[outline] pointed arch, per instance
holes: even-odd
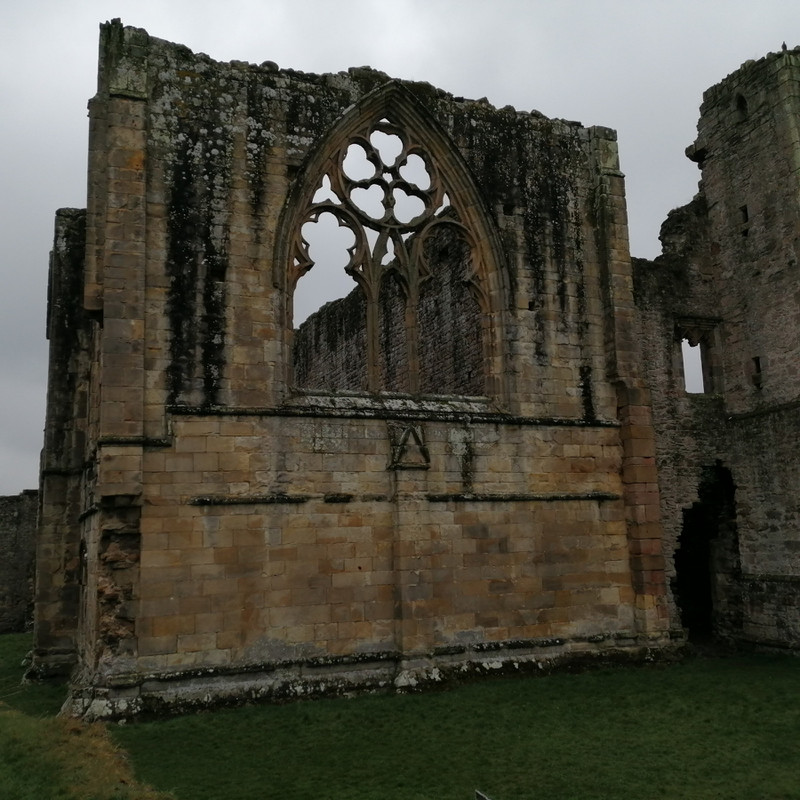
[[[301,227],[329,213],[353,233],[354,243],[347,249],[348,262],[345,269],[366,297],[365,341],[367,365],[361,386],[347,387],[371,391],[392,391],[392,385],[382,385],[387,366],[380,350],[380,303],[386,300],[385,280],[401,288],[404,299],[404,322],[407,333],[408,391],[413,394],[421,392],[417,363],[420,320],[417,314],[421,287],[431,280],[430,243],[434,237],[459,238],[466,246],[457,281],[468,291],[458,293],[459,299],[470,298],[478,307],[481,345],[478,357],[485,395],[503,403],[502,332],[504,286],[499,239],[476,184],[455,145],[412,93],[398,81],[390,81],[367,95],[333,126],[321,144],[308,156],[291,189],[280,218],[276,242],[273,283],[284,292],[283,325],[286,354],[293,353],[293,294],[298,280],[315,265]],[[425,176],[411,174],[412,159]],[[397,153],[381,148],[390,141]],[[289,385],[294,385],[294,374],[290,366]],[[358,171],[347,161],[359,161]],[[478,386],[473,375],[469,387]]]

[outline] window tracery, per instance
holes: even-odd
[[[403,127],[382,116],[351,135],[326,160],[293,233],[289,271],[289,292],[330,249],[337,251],[332,260],[358,284],[346,298],[323,307],[295,332],[295,383],[309,389],[357,390],[441,394],[484,394],[482,288],[474,264],[475,236],[462,219],[446,180],[427,148]],[[325,367],[338,361],[349,377],[344,382],[338,369],[332,370],[338,378],[325,378]],[[361,368],[355,370],[351,360],[361,358]],[[358,331],[353,316],[363,313]]]

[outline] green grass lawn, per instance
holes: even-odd
[[[114,737],[130,752],[140,777],[187,800],[229,800],[249,798],[351,798],[383,800],[471,800],[477,787],[494,800],[556,800],[560,798],[681,798],[800,798],[800,660],[770,657],[692,660],[681,664],[538,677],[491,680],[436,693],[298,702],[290,705],[243,708],[115,728]]]
[[[325,800],[472,800],[477,787],[494,800],[549,800],[599,798],[645,800],[649,798],[800,799],[800,658],[756,656],[721,659],[693,659],[680,664],[492,680],[424,694],[369,696],[225,710],[157,721],[108,726],[114,740],[128,752],[138,778],[183,800],[259,800],[263,798]]]
[[[0,635],[0,799],[5,800],[172,800],[168,794],[155,792],[133,780],[131,765],[111,740],[105,726],[84,724],[74,720],[55,718],[66,696],[65,686],[51,683],[21,685],[21,679],[24,672],[23,658],[31,645],[31,636],[16,635]]]

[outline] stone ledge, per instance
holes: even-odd
[[[402,654],[396,651],[381,651],[347,656],[314,658],[224,667],[141,674],[131,673],[107,677],[103,683],[74,687],[61,712],[89,719],[124,719],[142,715],[161,715],[191,712],[203,708],[239,705],[256,702],[284,702],[302,698],[343,695],[381,691],[408,692],[495,675],[545,674],[562,669],[582,669],[619,664],[641,664],[680,658],[684,644],[671,641],[670,636],[648,637],[629,632],[608,632],[585,637],[519,640],[444,646],[430,652]]]
[[[557,493],[547,494],[525,493],[453,493],[431,494],[426,495],[426,499],[430,502],[558,502],[581,501],[595,501],[600,502],[622,500],[621,495],[611,493],[595,492],[587,493]]]
[[[800,575],[777,574],[759,573],[745,573],[740,576],[743,581],[752,582],[779,583],[796,583],[800,584]]]
[[[486,408],[474,409],[458,403],[439,403],[409,400],[394,404],[370,398],[356,398],[364,402],[352,403],[290,404],[274,407],[246,407],[169,405],[166,409],[168,413],[177,416],[195,416],[199,417],[220,416],[292,417],[434,421],[476,424],[499,424],[523,426],[601,428],[620,428],[618,420],[588,420],[577,418],[516,416],[499,411],[493,411]],[[349,401],[355,398],[343,398]]]
[[[219,496],[215,495],[203,496],[197,496],[189,499],[188,504],[194,506],[216,506],[281,504],[302,504],[313,498],[309,495],[288,495],[280,493],[246,496]]]

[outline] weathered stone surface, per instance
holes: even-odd
[[[38,495],[37,491],[25,491],[19,495],[0,497],[0,583],[0,633],[17,632],[24,630],[32,621],[32,608],[35,547],[35,534],[37,525]]]
[[[670,218],[662,260],[632,269],[615,132],[464,100],[425,84],[396,81],[366,67],[334,75],[309,75],[264,65],[222,64],[114,22],[103,27],[98,95],[92,100],[88,211],[59,213],[52,266],[51,369],[39,539],[35,670],[44,673],[73,668],[73,711],[96,717],[205,703],[387,686],[401,689],[450,676],[560,664],[567,660],[667,654],[684,634],[665,571],[673,568],[683,510],[699,499],[698,519],[713,518],[728,543],[717,556],[725,580],[724,627],[760,631],[783,595],[768,581],[792,546],[788,528],[767,543],[767,526],[793,525],[793,505],[783,504],[779,523],[765,505],[780,494],[767,461],[752,457],[749,394],[733,380],[730,397],[686,398],[675,356],[676,331],[711,342],[755,324],[718,286],[732,262],[720,260],[710,192]],[[294,328],[293,290],[317,271],[304,231],[327,214],[350,233],[345,261],[355,289]],[[722,387],[735,356],[727,351],[710,361],[709,373]],[[792,391],[766,385],[757,394],[785,408]],[[709,127],[702,148],[710,170],[717,134]],[[737,451],[753,472],[727,479]],[[791,361],[764,351],[765,364]]]
[[[796,450],[800,431],[800,313],[798,252],[800,113],[800,51],[784,51],[747,64],[705,93],[696,141],[686,152],[703,169],[699,193],[690,204],[672,212],[662,228],[663,255],[654,262],[636,262],[634,274],[647,378],[652,388],[667,574],[679,597],[670,596],[674,618],[679,619],[681,568],[692,551],[699,571],[684,577],[706,584],[705,632],[730,639],[797,649],[800,645],[798,577],[800,573],[800,462]],[[680,347],[682,338],[701,346],[705,393],[689,394],[684,391]]]

